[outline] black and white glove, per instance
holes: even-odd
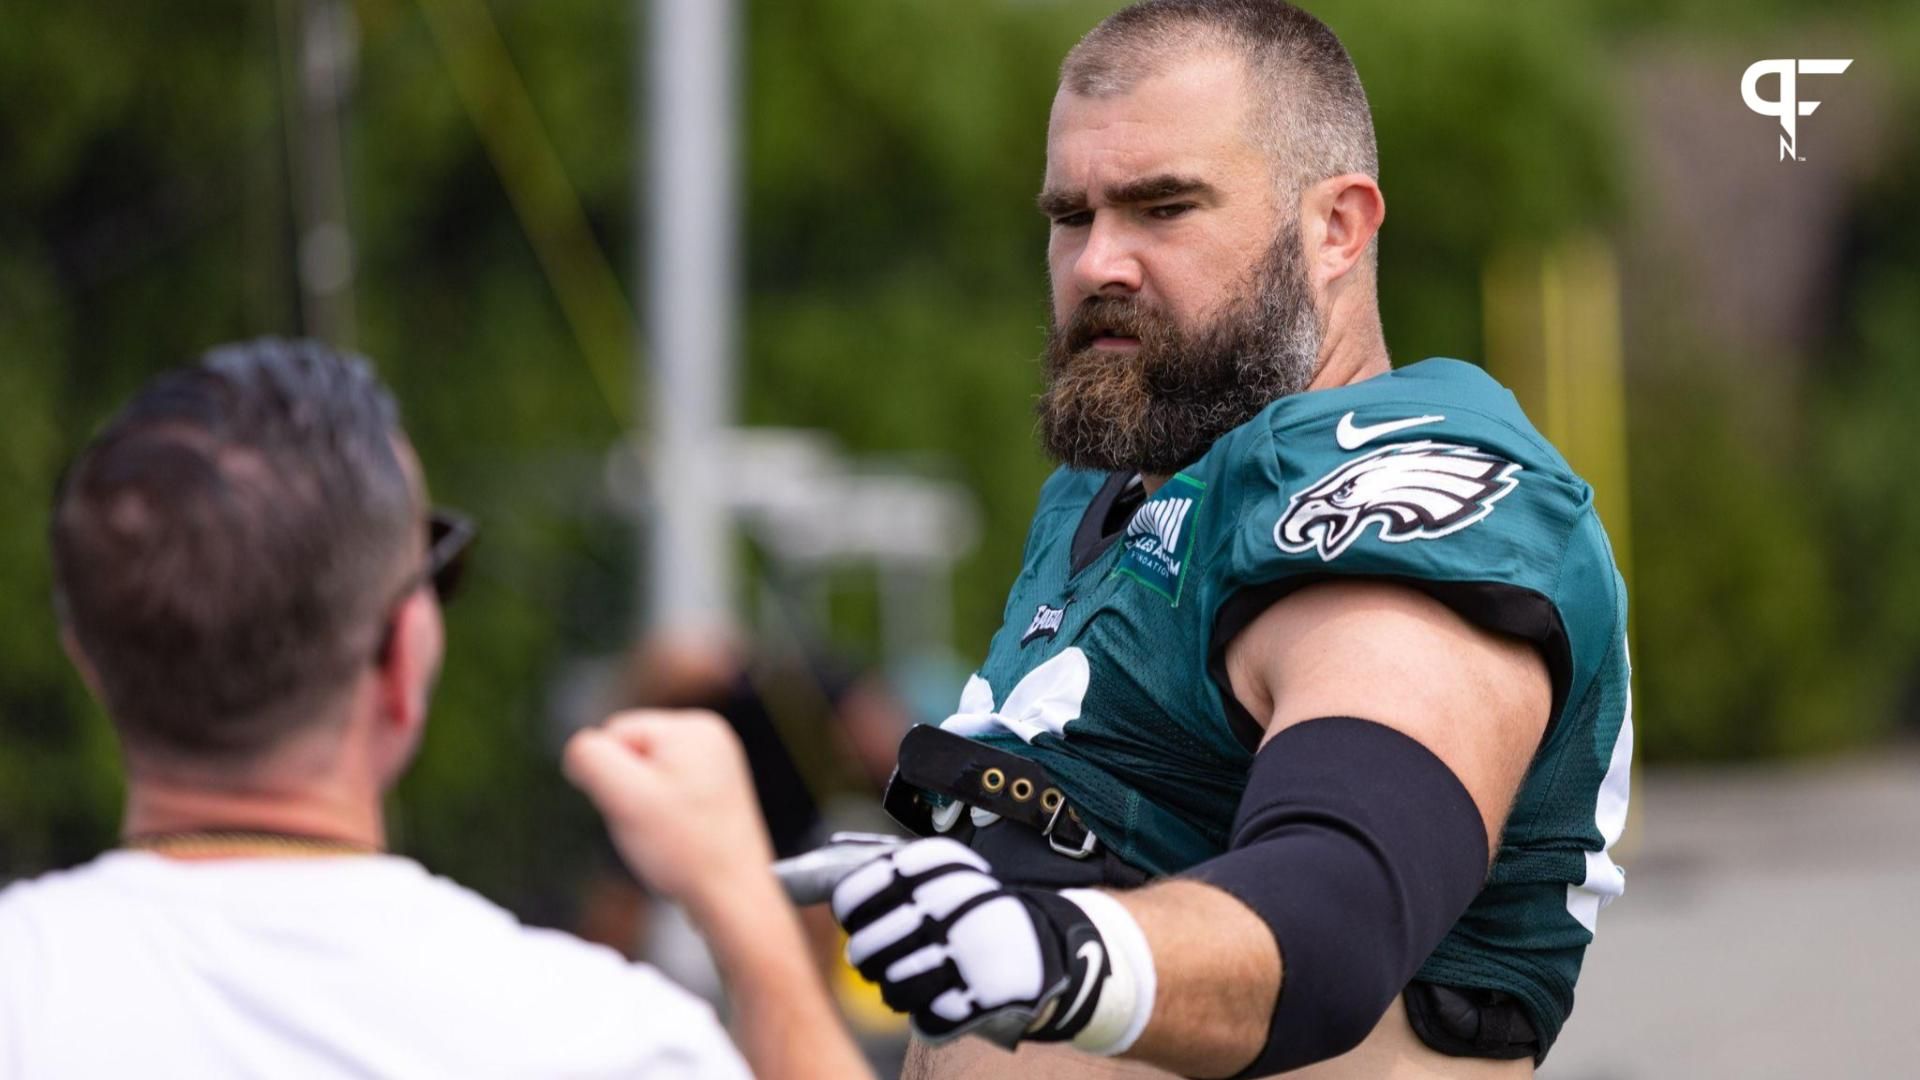
[[[853,871],[833,889],[832,911],[849,934],[848,959],[863,976],[878,984],[888,1005],[910,1015],[916,1034],[933,1043],[972,1033],[1009,1048],[1020,1040],[1067,1041],[1091,1053],[1117,1054],[1129,1047],[1145,1025],[1153,1000],[1153,966],[1139,927],[1113,897],[1089,890],[1054,891],[1004,886],[979,854],[949,838],[932,838],[908,844]]]

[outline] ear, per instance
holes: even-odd
[[[379,659],[376,675],[380,725],[385,733],[398,735],[409,748],[417,739],[425,721],[429,697],[437,676],[443,652],[443,629],[439,608],[430,588],[421,587],[409,594],[394,611],[387,652]]]
[[[1325,291],[1363,264],[1368,245],[1377,234],[1385,218],[1384,198],[1377,182],[1364,174],[1350,173],[1332,177],[1310,187],[1303,195],[1301,209],[1302,237],[1309,274],[1318,291]]]

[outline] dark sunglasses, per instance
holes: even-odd
[[[423,568],[410,578],[389,610],[375,656],[375,663],[384,665],[390,654],[399,606],[422,584],[430,585],[440,603],[445,604],[455,595],[464,576],[469,553],[478,531],[475,522],[464,514],[444,508],[434,508],[429,512],[426,524],[428,533],[428,554]]]
[[[428,515],[428,555],[422,576],[431,585],[442,604],[452,598],[464,577],[471,546],[477,536],[477,526],[472,519],[458,512],[443,508],[434,508]]]

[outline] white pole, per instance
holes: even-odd
[[[354,342],[353,278],[354,260],[346,208],[346,179],[342,143],[343,116],[356,62],[358,29],[351,8],[339,0],[285,0],[276,7],[283,37],[294,35],[282,48],[295,65],[300,109],[288,113],[290,181],[294,196],[297,278],[300,288],[303,332],[349,350]]]
[[[724,438],[730,426],[737,304],[735,190],[735,0],[638,0],[650,16],[636,19],[642,40],[636,52],[647,70],[647,101],[633,112],[650,155],[637,193],[637,219],[647,231],[646,311],[651,359],[651,437],[646,598],[648,628],[696,632],[724,631],[733,625],[732,548],[723,491]]]

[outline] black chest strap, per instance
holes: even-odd
[[[918,835],[934,835],[933,814],[951,802],[965,803],[1035,830],[1055,852],[1075,859],[1091,856],[1098,842],[1064,794],[1039,763],[929,725],[919,725],[909,730],[900,747],[898,764],[882,805],[901,824]]]

